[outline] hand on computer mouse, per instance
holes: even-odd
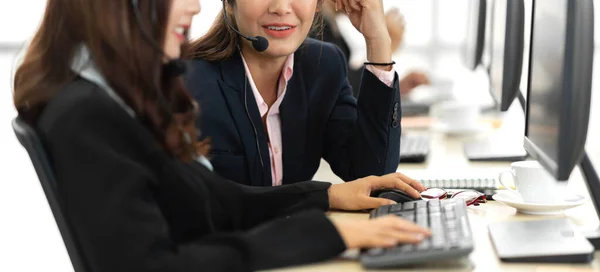
[[[391,205],[396,203],[392,200],[383,198],[371,197],[371,191],[388,188],[402,190],[411,196],[416,198],[420,198],[420,193],[426,189],[418,182],[400,173],[392,173],[384,176],[371,176],[340,184],[335,184],[330,187],[328,192],[329,196],[330,208],[345,210],[357,210],[372,209],[384,205]]]
[[[331,220],[338,231],[348,249],[382,247],[393,247],[400,243],[418,243],[431,234],[429,230],[423,228],[410,221],[406,220],[394,215],[390,215],[370,220],[356,220],[331,218]]]

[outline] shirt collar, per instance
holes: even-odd
[[[71,65],[71,70],[76,73],[83,78],[98,85],[104,91],[124,109],[127,113],[133,117],[136,115],[134,110],[128,105],[125,102],[114,90],[108,83],[103,76],[95,63],[87,46],[82,44],[77,50],[73,58]]]
[[[294,59],[294,52],[288,56],[285,62],[281,73],[279,79],[279,84],[277,88],[277,94],[278,100],[280,96],[285,94],[287,84],[293,75]],[[262,117],[267,112],[267,108],[261,108],[261,105],[265,103],[257,88],[253,79],[246,61],[241,51],[240,54],[245,72],[251,89],[255,97],[260,112]]]
[[[87,46],[81,45],[77,50],[71,64],[71,70],[73,71],[83,78],[98,85],[130,115],[134,118],[136,116],[135,111],[125,103],[123,99],[111,88],[97,67],[91,56],[91,54]],[[207,167],[210,171],[214,170],[212,165],[206,157],[202,156],[197,156],[196,161]]]

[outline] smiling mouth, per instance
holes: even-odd
[[[284,31],[289,30],[295,27],[289,26],[267,26],[266,28],[270,30],[277,31]]]
[[[189,27],[187,26],[176,26],[174,30],[175,34],[177,34],[177,35],[182,41],[187,39],[189,32]]]

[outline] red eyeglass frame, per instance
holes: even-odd
[[[477,191],[471,190],[467,190],[459,191],[452,193],[448,198],[449,192],[442,188],[427,188],[425,191],[421,192],[421,197],[424,199],[435,199],[460,198],[464,199],[466,206],[478,206],[479,204],[486,203],[487,201],[486,195]],[[438,190],[437,192],[433,190]]]

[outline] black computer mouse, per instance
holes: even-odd
[[[388,199],[395,201],[397,203],[402,203],[411,201],[422,200],[419,198],[415,198],[411,196],[407,193],[403,191],[395,189],[382,189],[380,190],[376,190],[371,192],[371,197],[376,197]]]

